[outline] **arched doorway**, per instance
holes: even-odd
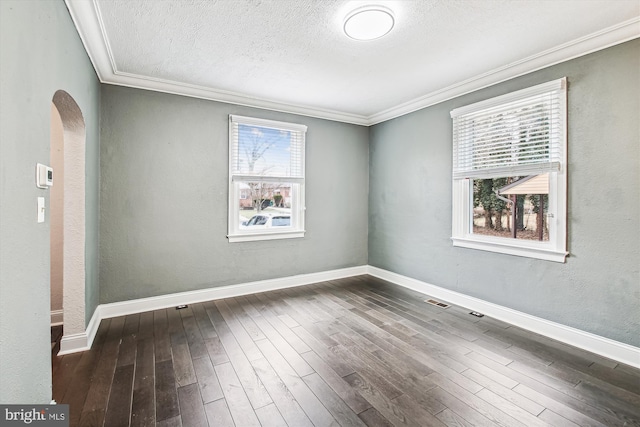
[[[51,224],[51,251],[52,311],[55,304],[61,303],[62,316],[64,325],[64,334],[63,341],[67,337],[85,332],[85,143],[86,135],[84,119],[81,111],[74,99],[65,91],[59,90],[54,95],[52,101],[51,126],[51,158],[54,169],[54,184],[52,188],[50,204]],[[56,287],[61,285],[62,290]]]

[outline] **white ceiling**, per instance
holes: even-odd
[[[360,1],[334,0],[193,0],[171,1],[147,0],[65,0],[101,82],[174,93],[366,125],[373,124],[547,66],[640,36],[640,0],[382,0]],[[391,33],[380,39],[366,42],[351,40],[342,31],[343,19],[348,12],[364,4],[383,4],[394,11],[397,23]]]

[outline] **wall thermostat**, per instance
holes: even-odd
[[[46,188],[53,185],[53,169],[43,164],[37,163],[36,172],[36,184],[38,188]]]

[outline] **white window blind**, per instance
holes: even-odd
[[[566,131],[566,79],[564,78],[506,95],[456,109],[450,113],[453,120],[453,179],[474,178],[486,178],[500,176],[520,176],[537,174],[559,170],[565,153],[560,152],[565,145]]]
[[[245,181],[294,182],[300,182],[304,180],[304,147],[306,126],[295,124],[231,115],[230,120],[230,137],[232,141],[230,157],[230,171],[233,181]]]

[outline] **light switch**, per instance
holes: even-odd
[[[45,221],[45,198],[43,197],[38,197],[37,200],[37,207],[38,211],[37,220],[38,223],[41,223]]]

